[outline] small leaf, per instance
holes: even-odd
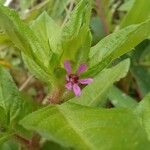
[[[131,108],[129,107],[133,108],[132,107],[134,108],[137,104],[136,100],[135,100],[120,90],[117,87],[113,86],[109,91],[108,97],[112,104],[116,107]]]

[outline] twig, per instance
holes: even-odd
[[[109,33],[109,29],[106,21],[105,16],[103,12],[102,3],[101,5],[101,0],[96,0],[96,2],[97,12],[102,22],[104,31],[107,36]]]
[[[40,139],[41,139],[40,135],[39,135],[35,133],[32,138],[31,140],[26,139],[23,137],[17,134],[14,135],[15,139],[19,142],[20,142],[21,145],[24,146],[29,150],[40,150]]]
[[[68,10],[66,7],[66,12],[67,12],[66,16],[62,24],[62,27],[65,25],[69,18],[69,17],[74,5],[74,0],[71,0]]]
[[[34,134],[30,142],[29,146],[29,150],[40,150],[40,139],[41,139],[40,135],[36,134]]]
[[[33,75],[30,75],[22,85],[20,86],[19,91],[21,91],[26,87],[33,77]]]

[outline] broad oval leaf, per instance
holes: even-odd
[[[148,150],[150,145],[146,136],[146,134],[135,114],[129,109],[105,109],[89,107],[68,102],[61,105],[51,106],[46,107],[31,114],[22,120],[21,123],[27,129],[36,131],[44,137],[50,140],[57,142],[63,146],[75,148],[77,150],[98,150],[100,149],[105,150],[118,149],[125,150],[130,149],[135,150],[139,150],[143,149]]]

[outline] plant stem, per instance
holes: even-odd
[[[41,137],[37,134],[35,133],[32,138],[31,140],[26,139],[23,137],[17,134],[14,135],[16,140],[22,145],[20,146],[27,148],[29,150],[40,150],[40,141]]]
[[[20,86],[19,91],[21,91],[26,87],[33,77],[33,75],[30,75],[22,85]]]
[[[40,141],[41,137],[37,134],[34,134],[30,142],[29,146],[29,150],[40,150]]]
[[[29,148],[30,141],[24,138],[19,135],[16,134],[14,135],[16,140],[19,142],[20,142],[20,144],[25,146],[25,147]]]
[[[56,87],[53,89],[52,90],[50,93],[50,95],[49,93],[43,101],[43,105],[52,104],[60,104],[62,100],[62,97],[64,92],[64,88],[60,86],[58,87],[56,89]]]

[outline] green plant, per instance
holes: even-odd
[[[146,1],[138,1],[138,3],[133,3],[127,14],[121,22],[118,30],[113,32],[99,41],[98,43],[92,46],[92,36],[90,28],[90,19],[92,12],[94,1],[90,0],[79,0],[71,13],[69,20],[60,25],[49,16],[47,9],[37,17],[28,23],[21,19],[15,10],[5,7],[0,3],[0,25],[2,32],[0,32],[0,45],[4,44],[20,51],[24,63],[32,75],[42,82],[48,87],[48,91],[45,97],[40,104],[20,91],[19,91],[9,73],[2,66],[0,69],[0,142],[10,146],[13,142],[17,143],[14,149],[18,149],[19,143],[23,149],[84,149],[95,150],[102,149],[117,150],[130,149],[134,150],[149,149],[150,145],[149,139],[150,135],[149,123],[150,113],[149,108],[150,102],[149,85],[145,89],[145,84],[150,84],[143,82],[141,78],[136,84],[139,84],[140,92],[142,91],[142,101],[138,103],[135,96],[131,97],[132,93],[127,95],[114,84],[122,78],[133,77],[139,78],[144,76],[136,72],[137,63],[149,65],[149,47],[150,27],[149,12],[146,8],[138,19],[134,17],[136,10],[140,7],[140,3],[147,8]],[[115,107],[110,109],[106,108],[108,101]],[[142,73],[146,76],[144,68],[140,67]],[[125,86],[122,80],[123,89],[127,94]],[[5,149],[5,145],[1,144],[1,149]],[[63,12],[62,8],[57,17]],[[102,24],[104,25],[110,19],[108,16],[108,20]],[[141,47],[145,49],[140,53]],[[88,78],[82,81],[81,78]],[[53,11],[53,17],[56,18]]]

